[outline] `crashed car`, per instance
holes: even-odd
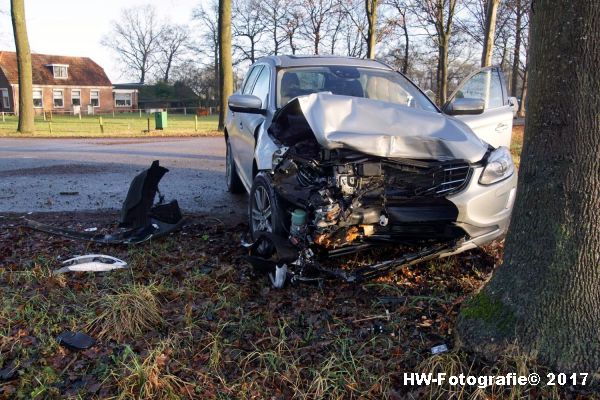
[[[508,97],[501,71],[494,67],[484,68],[468,76],[441,109],[405,76],[379,61],[327,56],[273,56],[260,59],[249,70],[239,91],[229,98],[225,132],[227,185],[230,192],[249,192],[249,225],[254,240],[267,234],[288,239],[300,256],[345,254],[377,245],[408,245],[427,249],[410,255],[409,260],[446,256],[480,246],[502,236],[507,230],[516,193],[517,175],[509,149],[512,130],[512,99]]]

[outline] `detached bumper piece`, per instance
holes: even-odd
[[[164,203],[161,195],[159,204],[153,205],[157,193],[159,193],[158,184],[168,169],[160,166],[158,159],[152,163],[150,168],[142,172],[133,179],[122,208],[119,227],[126,229],[110,234],[103,234],[75,231],[41,223],[24,217],[24,226],[32,229],[73,239],[82,240],[106,244],[138,244],[146,241],[164,236],[180,228],[185,221],[176,200]]]
[[[457,247],[457,242],[451,242],[421,249],[415,252],[406,254],[399,258],[384,261],[353,270],[344,270],[337,268],[333,269],[320,265],[315,265],[316,269],[321,272],[350,283],[359,283],[387,275],[395,271],[408,266],[434,259],[445,253],[454,249]]]
[[[442,254],[452,251],[458,247],[458,241],[455,240],[426,247],[414,252],[405,254],[401,257],[384,261],[352,270],[327,267],[315,259],[314,254],[309,248],[301,252],[287,240],[279,236],[267,232],[259,234],[256,241],[245,246],[250,251],[246,258],[256,271],[264,273],[271,273],[285,267],[291,282],[314,282],[316,274],[334,279],[338,279],[350,283],[360,283],[387,275],[402,268],[437,258]]]

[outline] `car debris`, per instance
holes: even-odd
[[[149,168],[143,171],[132,180],[125,200],[122,207],[119,225],[120,231],[110,234],[95,233],[90,229],[83,232],[63,228],[45,224],[23,217],[24,226],[32,229],[73,239],[82,240],[106,244],[138,244],[146,241],[164,236],[182,227],[185,221],[176,200],[166,203],[158,188],[159,181],[169,170],[159,165],[159,161],[155,160]],[[157,193],[159,194],[159,203],[153,204]]]
[[[59,334],[56,338],[59,344],[71,350],[77,351],[81,350],[85,350],[93,347],[96,343],[95,339],[81,332],[66,331]]]
[[[62,262],[63,267],[53,271],[53,275],[56,275],[68,272],[104,272],[119,269],[127,268],[128,264],[124,261],[111,256],[99,254],[91,254],[87,255],[77,256],[66,260]]]
[[[272,274],[274,273],[269,273],[269,276],[273,286],[276,288],[283,288],[285,284],[287,276],[287,267],[286,263],[281,265],[276,265],[275,271],[275,275]]]
[[[6,367],[5,367],[0,370],[0,381],[6,381],[11,380],[17,377],[18,367],[14,361],[13,359]]]
[[[449,351],[449,349],[447,345],[445,344],[442,344],[434,346],[431,349],[431,354],[434,355],[444,353]]]

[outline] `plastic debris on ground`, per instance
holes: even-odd
[[[81,332],[77,332],[65,331],[57,336],[57,340],[59,344],[71,350],[85,350],[90,348],[96,344],[96,340],[93,338]]]
[[[117,258],[111,256],[98,254],[87,255],[79,256],[66,260],[61,264],[64,266],[52,272],[56,275],[68,272],[104,272],[113,270],[126,268],[128,266],[126,262]]]

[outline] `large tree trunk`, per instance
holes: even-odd
[[[516,20],[515,25],[516,29],[515,38],[515,43],[513,57],[513,61],[511,81],[511,97],[517,97],[517,91],[520,62],[521,40],[522,30],[521,26],[522,16],[522,4],[521,0],[515,0],[515,4]]]
[[[377,12],[378,0],[365,0],[365,8],[367,19],[368,25],[367,38],[367,58],[371,59],[375,59],[376,34],[377,16]]]
[[[25,15],[24,0],[11,0],[11,13],[17,58],[19,83],[19,107],[18,132],[23,133],[31,133],[35,131],[34,120],[33,95],[32,80],[32,65],[30,49],[27,32]]]
[[[481,65],[482,67],[491,66],[493,53],[495,33],[496,19],[497,11],[499,3],[499,0],[488,0],[486,8],[486,21],[484,43]]]
[[[469,348],[487,355],[494,355],[510,344],[517,345],[522,353],[536,357],[537,361],[561,372],[597,372],[600,368],[600,269],[598,264],[600,252],[600,123],[598,116],[600,104],[600,2],[581,0],[536,0],[531,17],[531,42],[529,62],[529,94],[518,192],[512,222],[506,242],[504,262],[481,292],[463,306],[458,323],[459,340]]]
[[[223,131],[224,127],[225,118],[228,107],[228,98],[233,92],[233,78],[232,55],[231,15],[231,0],[219,0],[219,18],[218,22],[219,30],[219,50],[220,60],[219,64],[220,96],[220,108],[218,129]]]

